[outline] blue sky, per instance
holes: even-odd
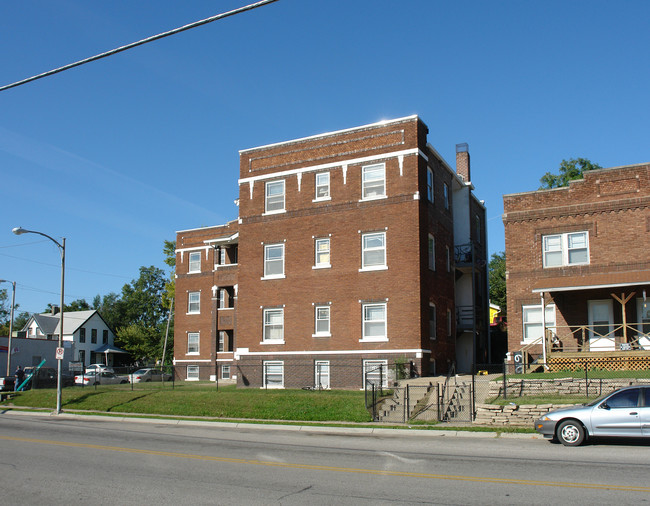
[[[453,167],[456,143],[469,142],[475,192],[487,205],[490,252],[503,251],[502,194],[536,190],[545,171],[555,171],[563,158],[585,157],[605,167],[650,161],[650,40],[650,1],[588,1],[280,0],[273,4],[216,22],[0,93],[0,278],[16,280],[19,310],[38,312],[59,299],[60,260],[56,246],[37,235],[13,236],[11,228],[21,226],[67,240],[66,301],[119,291],[137,275],[140,265],[163,267],[163,241],[174,239],[178,230],[223,223],[237,216],[238,150],[418,113],[430,129],[429,141]],[[95,2],[84,0],[0,2],[0,86],[250,3],[245,0],[154,0]]]

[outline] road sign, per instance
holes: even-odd
[[[56,360],[63,360],[64,356],[64,348],[62,347],[57,347],[56,349],[55,356]]]

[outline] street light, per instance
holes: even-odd
[[[9,376],[11,375],[11,346],[13,327],[14,314],[15,298],[16,282],[0,279],[0,283],[6,282],[12,284],[12,301],[10,309],[10,317],[9,330],[7,356],[7,364],[6,375]]]
[[[17,227],[12,230],[12,232],[17,235],[21,235],[27,233],[31,233],[40,235],[49,239],[56,244],[60,251],[61,257],[61,286],[60,309],[60,322],[58,340],[58,348],[63,350],[64,299],[65,262],[65,237],[62,238],[62,243],[60,243],[48,235],[37,231],[26,230],[21,227]],[[61,414],[62,383],[62,355],[59,350],[57,353],[57,391],[56,414]]]

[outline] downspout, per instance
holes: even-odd
[[[541,303],[542,313],[542,328],[543,332],[542,336],[543,340],[542,342],[543,346],[543,359],[544,365],[546,368],[547,358],[547,347],[546,330],[545,307],[544,292],[540,292]]]

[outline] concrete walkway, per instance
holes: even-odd
[[[148,418],[135,415],[118,414],[112,415],[100,415],[83,412],[64,412],[58,415],[51,411],[35,410],[22,410],[22,408],[6,408],[0,411],[0,417],[9,416],[30,416],[51,417],[61,419],[102,421],[108,423],[142,423],[184,426],[211,426],[217,428],[230,428],[246,430],[293,431],[312,433],[333,433],[337,434],[403,437],[456,437],[479,438],[524,439],[530,440],[543,439],[541,435],[534,433],[515,433],[457,430],[453,427],[441,429],[435,428],[427,428],[405,424],[398,428],[388,428],[364,426],[347,426],[343,424],[330,425],[304,424],[300,422],[269,422],[259,423],[255,421],[221,421],[214,419],[186,419],[175,417],[164,417]]]

